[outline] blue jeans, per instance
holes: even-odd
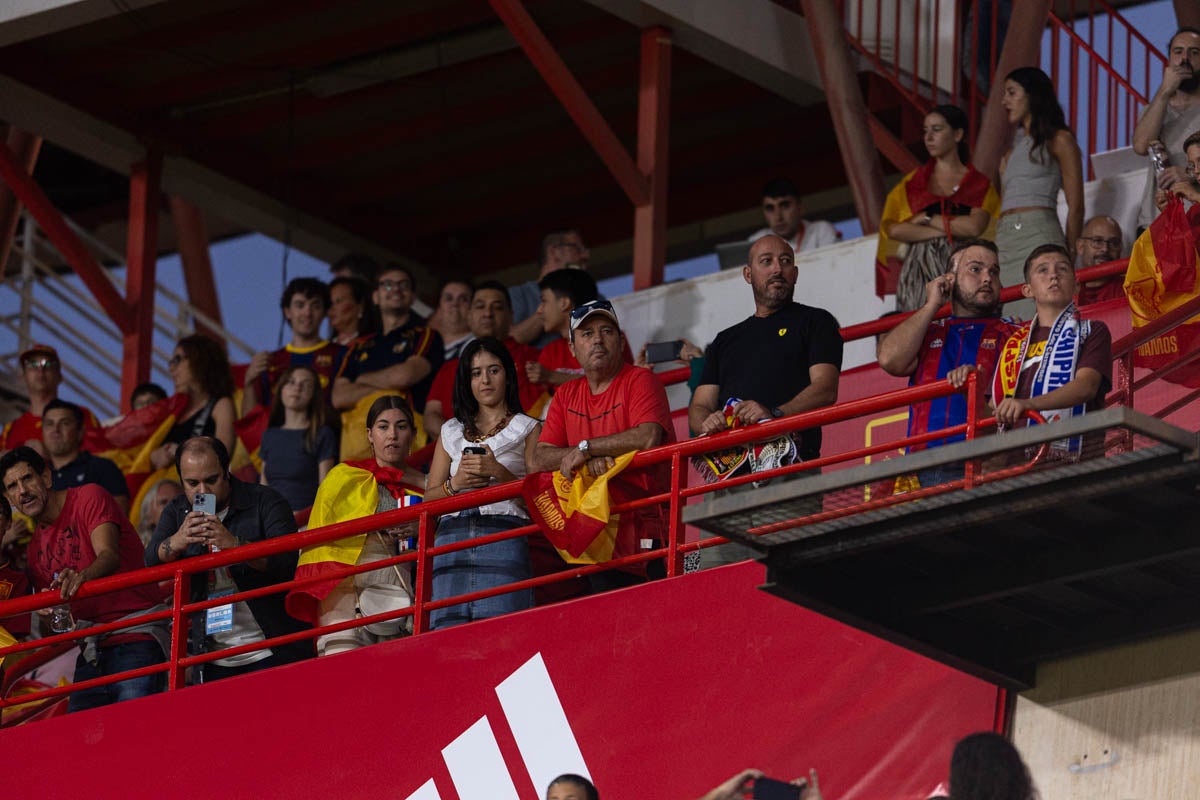
[[[917,472],[920,488],[927,488],[962,479],[965,474],[965,467],[962,461],[922,470]]]
[[[433,599],[437,600],[505,585],[532,577],[527,538],[523,536],[438,556],[433,559]],[[430,628],[436,629],[532,608],[532,590],[525,589],[432,611],[430,615]],[[451,517],[441,517],[435,539],[435,546],[452,544],[528,525],[528,519],[506,515],[481,515],[476,508]]]
[[[111,675],[138,668],[162,663],[165,659],[161,646],[153,640],[131,642],[97,650],[97,663],[93,665],[81,656],[77,660],[74,676],[75,682]],[[70,695],[68,708],[71,713],[145,696],[163,691],[166,672],[134,678],[116,683],[83,690]]]

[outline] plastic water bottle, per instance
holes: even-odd
[[[1154,170],[1156,176],[1161,175],[1171,164],[1167,150],[1161,141],[1155,140],[1149,144],[1149,156],[1152,162]]]
[[[69,633],[75,630],[76,624],[68,603],[62,603],[51,608],[51,613],[50,628],[52,633],[57,634]],[[60,574],[56,572],[53,576],[53,580],[57,583]]]

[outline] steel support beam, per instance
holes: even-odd
[[[872,138],[866,106],[845,38],[842,22],[834,0],[801,0],[829,109],[840,146],[840,153],[864,234],[877,232],[883,208],[884,186],[882,166]]]
[[[1173,4],[1177,20],[1178,27],[1193,27],[1200,28],[1200,5],[1193,0],[1174,0]]]
[[[0,274],[7,265],[18,223],[21,205],[12,191],[6,186],[0,186]],[[42,138],[13,126],[8,129],[7,138],[8,146],[27,174],[32,175],[40,150]]]
[[[641,33],[641,58],[638,117],[638,169],[647,180],[649,188],[649,203],[636,205],[634,219],[633,258],[634,291],[660,285],[663,281],[665,254],[668,189],[669,131],[669,110],[671,87],[671,33],[663,28],[651,27]]]
[[[1039,63],[1041,40],[1049,18],[1052,0],[1028,0],[1021,5],[1021,11],[1010,18],[1009,25],[997,64],[995,75],[979,128],[972,164],[998,186],[998,169],[1002,156],[1011,144],[1013,129],[1002,106],[1004,83],[1003,77],[1016,68]]]
[[[123,359],[121,375],[121,392],[117,402],[123,407],[137,385],[149,379],[153,349],[153,333],[159,218],[161,198],[162,153],[151,148],[146,159],[132,166],[130,176],[130,195],[126,250],[126,297],[131,319],[131,327],[123,332]]]
[[[512,34],[526,55],[587,141],[593,148],[634,206],[647,205],[650,201],[650,189],[647,180],[615,134],[525,8],[521,0],[489,0],[490,5]]]
[[[126,304],[105,272],[66,223],[61,215],[34,181],[6,143],[0,143],[0,178],[12,191],[16,197],[31,213],[47,236],[91,292],[103,310],[123,334],[128,334],[133,325]]]
[[[203,211],[182,198],[171,194],[169,202],[190,305],[219,325],[223,325],[209,248],[209,239]],[[226,342],[222,331],[212,329],[197,320],[196,331],[209,335],[225,347]]]

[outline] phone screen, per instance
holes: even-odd
[[[217,512],[215,495],[211,493],[197,493],[193,499],[193,510],[215,515]]]
[[[673,341],[650,343],[646,345],[646,359],[648,363],[660,363],[675,360],[679,358],[683,343],[681,339]]]
[[[463,453],[466,454],[485,455],[487,451],[486,452],[486,448],[478,446],[465,446],[463,449]]]
[[[799,800],[803,788],[786,782],[764,777],[755,779],[752,796],[753,800]]]

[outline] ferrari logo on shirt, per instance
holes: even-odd
[[[778,337],[782,337],[786,334],[788,329],[786,327],[784,328],[780,328],[778,331]]]

